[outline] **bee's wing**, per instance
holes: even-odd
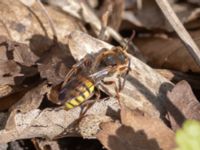
[[[84,64],[89,61],[91,61],[92,57],[90,56],[85,56],[85,58],[84,58],[72,66],[72,67],[65,77],[64,81],[62,85],[64,85],[69,81],[71,77],[77,74],[78,70],[82,68],[82,69],[85,68]]]
[[[107,76],[108,76],[109,72],[113,70],[114,69],[116,68],[114,67],[108,66],[110,67],[107,67],[101,70],[90,75],[88,76],[91,78],[95,80],[96,79],[101,79]]]

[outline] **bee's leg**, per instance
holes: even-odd
[[[106,87],[102,84],[99,84],[99,85],[102,89],[104,93],[105,93],[110,97],[114,97],[112,93],[110,93]]]
[[[116,92],[115,99],[116,97],[119,102],[120,98],[119,92],[120,92],[118,87],[117,86],[116,82],[114,81],[103,81],[102,79],[102,83],[106,85],[114,85],[115,91]]]
[[[126,67],[126,71],[123,77],[123,82],[122,82],[120,91],[124,88],[126,80],[127,80],[128,75],[131,70],[131,65],[130,67],[131,63],[131,60],[129,58],[128,66]]]
[[[97,87],[97,89],[94,94],[95,94],[96,97],[94,101],[93,98],[91,101],[90,99],[81,104],[81,109],[80,116],[84,116],[89,109],[96,103],[94,102],[100,101],[100,95],[101,97],[100,92],[100,91]]]
[[[55,111],[65,110],[65,106],[62,106],[54,108],[54,112]]]

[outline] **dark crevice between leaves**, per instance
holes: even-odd
[[[60,149],[65,150],[98,150],[96,149],[101,150],[105,150],[102,145],[98,140],[94,139],[85,139],[78,137],[66,137],[68,138],[63,138],[58,140],[58,143],[60,147]]]

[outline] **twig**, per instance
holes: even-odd
[[[53,37],[56,42],[57,40],[57,35],[53,21],[50,16],[49,16],[47,11],[43,4],[42,4],[40,0],[37,0],[37,2],[40,6],[44,12],[44,13],[48,19],[49,23],[53,33]]]
[[[186,30],[181,22],[171,7],[168,1],[166,0],[156,0],[156,1],[158,5],[161,9],[163,13],[168,20],[172,26],[173,28],[176,32],[183,43],[186,47],[188,51],[191,55],[197,64],[200,66],[200,51],[199,49],[189,34]]]
[[[101,21],[102,19],[101,23],[101,27],[100,32],[98,37],[100,38],[98,39],[104,40],[105,36],[105,34],[106,28],[108,24],[108,20],[110,15],[112,11],[112,5],[109,5],[108,9],[103,15]]]

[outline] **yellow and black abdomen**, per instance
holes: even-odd
[[[69,81],[67,84],[63,85],[63,86],[59,94],[59,99],[61,102],[61,104],[65,104],[65,108],[68,110],[80,105],[87,100],[93,96],[94,92],[94,82],[87,78],[82,76],[79,76]]]

